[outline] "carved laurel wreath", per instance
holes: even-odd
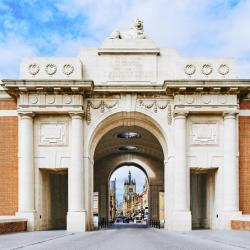
[[[74,67],[70,64],[65,64],[63,67],[63,72],[65,75],[69,75],[73,73],[74,69]]]
[[[225,75],[229,73],[229,67],[225,64],[221,64],[218,69],[218,71],[221,75]]]
[[[90,123],[91,121],[91,109],[100,109],[102,114],[103,112],[104,114],[106,108],[107,109],[109,110],[115,107],[118,103],[118,101],[114,102],[115,103],[110,104],[103,100],[101,100],[96,104],[95,104],[90,100],[89,99],[87,103],[86,114],[86,119],[87,123]]]
[[[192,64],[188,64],[184,67],[186,68],[184,69],[186,74],[191,76],[192,75],[195,73],[196,69],[196,67]]]
[[[51,63],[52,64],[47,64],[45,68],[45,72],[46,71],[48,75],[52,75],[56,73],[57,69],[56,65]]]
[[[190,76],[196,73],[196,66],[192,64],[187,64],[184,68],[185,75],[186,74]],[[202,74],[206,75],[206,76],[210,75],[213,71],[213,69],[212,65],[205,63],[207,64],[203,64],[201,70]],[[228,74],[230,70],[228,65],[224,64],[221,64],[217,69],[219,74],[224,76]]]
[[[208,75],[212,73],[213,69],[211,65],[209,64],[205,64],[203,65],[201,70],[204,75]]]
[[[29,73],[34,76],[37,74],[38,74],[39,70],[40,72],[40,67],[35,63],[31,64],[30,64],[28,68]]]

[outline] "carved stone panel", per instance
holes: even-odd
[[[67,124],[63,122],[58,123],[56,122],[42,122],[44,123],[40,123],[40,127],[39,130],[40,134],[39,139],[39,145],[42,146],[63,146],[67,145]]]
[[[191,124],[190,139],[190,143],[194,145],[209,145],[218,144],[218,137],[219,139],[218,132],[218,125],[216,122],[200,123],[196,123],[196,122]]]
[[[108,55],[102,55],[100,58],[100,62],[99,66],[100,70],[100,82],[156,82],[157,70],[157,62],[156,55],[114,55],[116,56]]]

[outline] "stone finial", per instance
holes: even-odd
[[[144,34],[143,21],[138,19],[136,19],[133,23],[129,31],[125,32],[121,32],[118,30],[114,30],[111,34],[109,38],[112,39],[144,39],[147,37]]]

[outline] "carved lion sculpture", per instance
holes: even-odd
[[[121,32],[117,30],[114,30],[111,34],[109,38],[112,39],[130,39],[137,38],[144,39],[147,37],[144,35],[143,22],[142,20],[136,19],[133,23],[133,24],[129,31],[127,32]]]

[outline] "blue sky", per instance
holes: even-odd
[[[136,192],[139,193],[143,191],[143,184],[144,186],[146,176],[142,170],[134,166],[123,166],[114,171],[114,172],[111,177],[110,180],[112,180],[116,179],[116,193],[118,200],[119,203],[122,202],[123,198],[124,190],[124,182],[125,180],[128,176],[128,172],[131,171],[131,177],[136,180]]]
[[[155,42],[160,47],[176,48],[181,55],[186,56],[235,57],[238,67],[238,77],[243,78],[250,78],[250,0],[122,0],[23,0],[0,0],[0,78],[17,78],[20,59],[26,56],[77,56],[81,47],[96,47],[115,29],[127,30],[134,19],[138,17],[144,20],[145,31]]]

